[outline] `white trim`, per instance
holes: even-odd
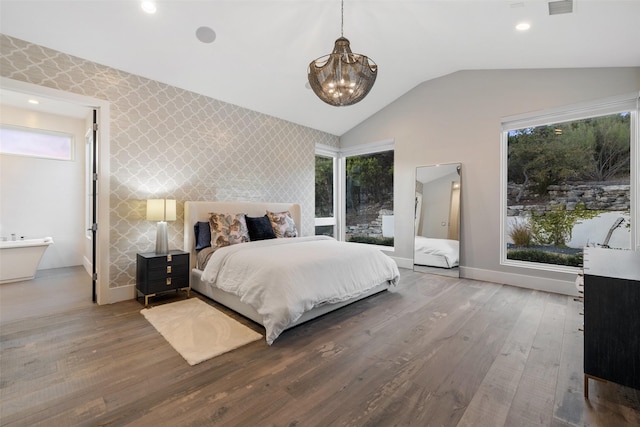
[[[501,121],[503,131],[511,130],[557,123],[616,113],[636,108],[640,92],[632,92],[626,94],[592,101],[544,110],[510,116],[503,117]]]
[[[314,224],[316,227],[321,226],[335,226],[337,222],[336,218],[334,217],[317,217],[319,218],[315,218],[315,224]]]
[[[16,80],[0,77],[0,86],[9,90],[61,100],[85,106],[89,108],[97,109],[99,128],[98,132],[99,148],[98,156],[99,160],[98,201],[98,214],[97,251],[96,258],[98,259],[96,289],[98,304],[105,304],[119,301],[122,299],[111,299],[109,284],[110,240],[109,232],[110,228],[110,206],[109,202],[110,188],[110,172],[109,168],[110,152],[110,105],[108,101]]]
[[[348,157],[360,155],[371,154],[387,151],[394,150],[395,140],[391,139],[390,140],[386,140],[349,147],[339,150],[339,156],[345,158],[343,157]]]
[[[464,278],[502,284],[524,288],[573,296],[579,296],[575,285],[575,281],[567,280],[562,280],[510,273],[460,266],[460,277]]]
[[[411,270],[413,269],[413,259],[407,258],[398,257],[389,255],[390,258],[394,260],[399,268],[405,268]]]
[[[315,147],[315,154],[317,155],[336,158],[339,154],[339,149],[336,147],[318,143]]]
[[[110,303],[112,303],[129,300],[136,299],[137,293],[136,285],[127,285],[125,286],[121,286],[110,288],[108,290],[108,299]]]

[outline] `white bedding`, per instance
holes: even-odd
[[[440,267],[451,268],[459,265],[459,241],[455,240],[427,238],[422,236],[415,236],[415,264],[426,265],[431,265]]]
[[[375,247],[337,241],[327,236],[311,236],[307,237],[272,239],[239,244],[218,249],[213,253],[202,274],[202,280],[227,292],[237,295],[245,303],[253,307],[262,317],[266,332],[266,341],[270,346],[280,333],[299,318],[305,312],[319,305],[344,301],[361,295],[386,281],[393,285],[399,281],[399,271],[395,262]]]

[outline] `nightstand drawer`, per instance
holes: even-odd
[[[168,276],[160,279],[152,280],[147,281],[147,292],[142,293],[157,293],[166,291],[171,290],[184,288],[189,286],[188,276],[181,275],[183,276]]]

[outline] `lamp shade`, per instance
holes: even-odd
[[[150,221],[176,221],[176,199],[147,199],[147,213],[146,218]]]

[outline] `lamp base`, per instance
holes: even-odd
[[[155,252],[157,254],[166,254],[169,252],[168,245],[167,222],[163,221],[159,221],[157,224],[156,247]]]

